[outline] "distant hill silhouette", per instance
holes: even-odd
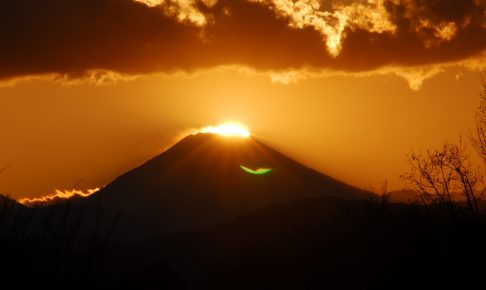
[[[133,267],[129,274],[122,277],[118,285],[140,289],[152,289],[154,282],[162,288],[173,289],[357,289],[475,289],[475,283],[482,283],[481,267],[470,261],[485,258],[485,251],[481,249],[484,242],[484,231],[479,232],[454,223],[437,223],[444,219],[414,205],[382,203],[370,200],[347,200],[335,198],[311,198],[296,201],[283,205],[276,205],[241,216],[229,222],[199,231],[173,233],[155,236],[137,246],[121,247],[113,252],[112,265],[123,270],[111,270],[126,273],[128,268]],[[145,267],[136,267],[144,261]]]
[[[253,138],[228,138],[217,135],[200,133],[186,137],[169,149],[140,166],[122,175],[98,192],[80,202],[84,204],[98,204],[107,212],[122,212],[122,216],[117,226],[117,236],[144,238],[154,233],[201,229],[213,225],[227,221],[239,215],[271,205],[285,203],[302,198],[322,196],[331,196],[352,199],[361,199],[367,197],[368,193],[322,174],[291,159]],[[263,175],[253,175],[241,169],[240,165],[255,169],[261,167],[273,169],[270,173]]]

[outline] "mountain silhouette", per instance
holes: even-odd
[[[97,203],[106,211],[123,213],[116,230],[124,235],[142,237],[155,233],[188,230],[196,230],[227,221],[239,215],[272,205],[284,203],[303,198],[326,196],[356,199],[365,198],[368,193],[322,174],[291,159],[253,138],[230,138],[208,133],[200,133],[193,135],[189,135],[164,152],[136,168],[120,176],[97,193],[82,201],[82,203]],[[243,170],[242,166],[252,169],[264,168],[271,172],[262,175],[255,175]]]

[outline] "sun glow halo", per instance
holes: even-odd
[[[246,138],[250,137],[250,133],[246,127],[240,124],[234,123],[225,123],[217,126],[208,126],[201,129],[196,132],[197,133],[206,133],[215,134],[227,137],[237,137]]]

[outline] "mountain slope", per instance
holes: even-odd
[[[122,222],[128,218],[143,225],[130,227],[125,230],[133,233],[145,227],[151,227],[159,232],[201,229],[205,227],[229,220],[241,214],[275,204],[284,203],[301,198],[319,196],[333,196],[345,198],[363,198],[367,193],[317,172],[300,164],[252,138],[227,138],[211,134],[199,134],[186,137],[169,149],[140,166],[119,177],[110,184],[83,202],[98,202],[103,208],[113,211],[122,211]],[[251,168],[271,168],[271,172],[264,175],[253,175],[241,169],[241,165]]]

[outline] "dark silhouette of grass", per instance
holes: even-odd
[[[474,283],[481,283],[482,268],[476,263],[485,259],[486,226],[483,220],[459,224],[430,207],[417,204],[391,204],[387,199],[349,200],[333,198],[304,199],[284,205],[276,205],[241,216],[229,222],[199,231],[162,234],[145,241],[129,243],[114,242],[110,237],[119,216],[112,219],[107,232],[101,224],[104,210],[100,205],[97,217],[90,217],[87,211],[66,203],[59,207],[27,208],[3,196],[0,205],[0,246],[3,250],[2,273],[7,277],[26,284],[47,285],[51,288],[74,289],[96,288],[137,289],[436,289],[453,286],[459,289],[473,289]]]
[[[5,196],[0,196],[0,247],[3,251],[1,271],[6,277],[27,284],[62,286],[68,289],[81,289],[84,285],[101,282],[103,274],[102,269],[108,241],[118,219],[117,215],[113,220],[110,229],[102,235],[97,234],[98,225],[95,223],[86,228],[85,220],[86,216],[84,208],[73,208],[69,201],[57,207],[33,208],[28,208]]]

